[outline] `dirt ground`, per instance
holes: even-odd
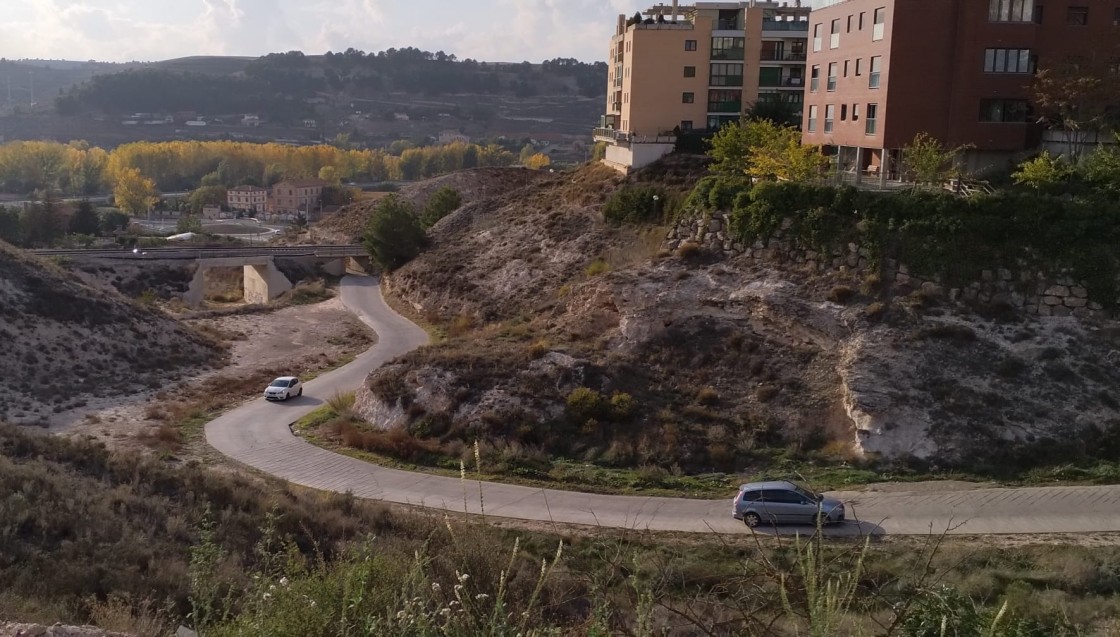
[[[376,343],[376,335],[344,308],[340,300],[335,298],[315,305],[292,306],[275,311],[187,321],[228,344],[230,364],[222,368],[195,375],[177,384],[192,387],[203,387],[208,385],[230,386],[225,407],[231,407],[256,396],[263,387],[234,387],[235,380],[244,380],[268,371],[277,375],[291,373],[306,375],[337,366]],[[77,422],[57,422],[51,431],[65,435],[98,439],[115,449],[152,450],[158,429],[167,425],[168,387],[160,390],[122,400],[115,404],[77,416]]]

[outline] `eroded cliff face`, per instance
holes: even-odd
[[[473,328],[375,372],[359,400],[364,416],[383,427],[407,427],[435,436],[514,438],[589,460],[615,453],[626,462],[679,463],[690,470],[733,469],[761,448],[846,449],[857,455],[921,458],[938,465],[1046,456],[1077,458],[1120,446],[1120,326],[1101,318],[1044,317],[1019,311],[985,319],[967,299],[933,284],[867,280],[868,273],[851,267],[823,268],[819,260],[772,259],[709,249],[670,252],[632,228],[613,228],[601,222],[595,197],[567,198],[558,195],[580,179],[585,191],[608,193],[615,185],[604,176],[581,173],[518,190],[505,199],[466,206],[436,225],[434,247],[385,282],[416,309],[445,320],[466,316]],[[568,398],[580,386],[608,398],[619,392],[634,398],[630,416],[597,418],[594,426],[572,424]],[[587,270],[597,260],[607,267]]]

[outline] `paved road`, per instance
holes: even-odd
[[[146,248],[139,252],[124,248],[112,248],[108,249],[96,248],[85,249],[63,248],[37,249],[27,251],[40,256],[78,258],[113,258],[146,260],[161,259],[230,258],[236,257],[265,256],[295,257],[304,256],[331,257],[363,257],[368,255],[368,251],[361,245],[331,245],[219,247],[166,246],[162,247]]]
[[[379,343],[350,364],[307,383],[304,397],[277,405],[258,400],[234,410],[206,425],[206,440],[225,455],[254,468],[304,486],[336,492],[352,491],[356,496],[460,512],[465,511],[512,518],[663,531],[746,533],[746,527],[730,518],[730,499],[717,501],[633,496],[606,496],[483,482],[481,500],[478,482],[384,468],[315,447],[292,435],[288,425],[321,405],[336,391],[357,389],[370,370],[428,341],[425,332],[384,305],[375,279],[347,276],[342,282],[342,301],[379,334]],[[836,494],[849,503],[849,511],[864,522],[851,522],[828,530],[833,535],[884,534],[922,534],[947,531],[957,534],[1089,532],[1120,531],[1120,487],[1055,487],[1012,489],[939,490],[926,486],[919,492],[843,492]],[[779,530],[779,532],[812,532],[811,527]]]

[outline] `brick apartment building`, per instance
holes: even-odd
[[[282,181],[273,185],[269,204],[270,212],[274,214],[289,214],[306,213],[309,219],[318,212],[321,205],[323,189],[331,183],[318,179]]]
[[[701,2],[694,5],[658,5],[643,12],[640,22],[620,15],[610,45],[607,110],[595,133],[596,141],[607,142],[606,163],[622,171],[639,168],[672,151],[677,131],[712,129],[736,120],[759,99],[788,101],[800,113],[806,79],[806,55],[810,9],[799,1],[779,2],[752,0],[741,2]]]
[[[258,214],[265,213],[270,190],[262,187],[243,185],[227,190],[227,206],[231,209]]]
[[[1039,146],[1041,127],[1031,105],[1031,84],[1035,70],[1081,64],[1091,56],[1115,55],[1120,41],[1120,0],[841,0],[812,12],[810,19],[809,88],[805,95],[802,126],[804,143],[824,146],[837,157],[837,168],[858,178],[884,181],[898,179],[902,147],[923,131],[951,146],[972,145],[965,158],[969,169],[1002,164],[1019,153]]]

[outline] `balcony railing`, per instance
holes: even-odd
[[[729,87],[743,87],[743,76],[711,76],[709,86]]]
[[[718,20],[716,25],[717,30],[726,31],[731,31],[742,30],[742,28],[737,20]]]
[[[769,20],[763,19],[762,31],[803,31],[807,32],[809,29],[809,25],[808,21],[795,21]]]
[[[604,141],[627,144],[632,143],[657,143],[661,144],[668,143],[674,143],[677,139],[676,135],[671,132],[662,131],[656,135],[640,135],[631,131],[625,131],[608,128],[598,127],[593,130],[593,136],[596,141]]]
[[[712,50],[710,59],[715,60],[724,60],[741,61],[745,59],[745,50],[741,48],[735,48],[729,49]]]
[[[709,102],[707,112],[710,113],[740,113],[742,110],[742,101],[730,101],[728,102]]]
[[[806,53],[802,52],[789,52],[765,51],[761,52],[760,61],[796,62],[806,62]]]

